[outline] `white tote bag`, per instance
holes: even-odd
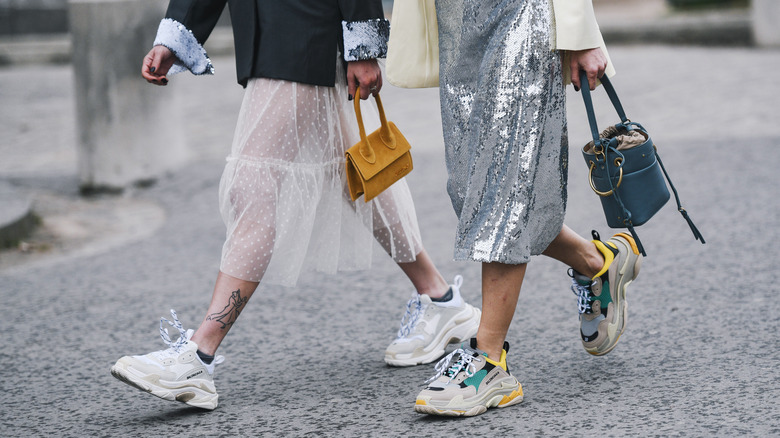
[[[386,76],[390,83],[396,86],[404,88],[418,88],[437,87],[439,83],[438,27],[435,6],[435,0],[395,0],[392,11],[391,26],[386,64]]]

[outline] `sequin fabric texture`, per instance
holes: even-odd
[[[190,30],[176,20],[165,18],[161,22],[153,45],[164,45],[176,55],[176,60],[168,72],[169,76],[189,70],[195,75],[210,74],[214,74],[214,68],[205,50],[200,44]]]
[[[342,22],[344,42],[345,61],[354,61],[377,58],[385,58],[387,51],[387,43],[389,36],[390,29],[389,22],[384,19],[375,19],[363,21]]]
[[[552,11],[548,0],[436,0],[440,45],[440,93],[448,175],[448,192],[459,219],[455,245],[455,259],[516,264],[528,262],[531,255],[541,254],[561,230],[566,205],[567,153],[568,146],[565,115],[565,98],[559,53],[552,51]]]
[[[220,183],[220,210],[227,229],[220,271],[243,280],[294,286],[302,272],[313,271],[332,273],[342,270],[364,269],[371,266],[374,238],[398,262],[412,262],[422,248],[414,205],[406,182],[402,179],[367,204],[360,198],[356,203],[351,201],[346,187],[345,150],[360,140],[352,102],[348,101],[346,86],[326,87],[302,84],[281,80],[257,78],[248,82],[240,111],[232,148]],[[379,122],[375,105],[364,101],[362,110],[367,131],[379,128]],[[346,84],[345,74],[339,61],[336,84]]]

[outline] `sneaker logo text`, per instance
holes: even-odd
[[[203,373],[203,370],[200,370],[186,377],[186,379],[190,379],[199,375]]]

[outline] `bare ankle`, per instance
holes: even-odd
[[[449,289],[449,285],[441,278],[432,284],[418,289],[417,292],[422,295],[428,295],[430,298],[435,299],[443,297],[447,293]]]
[[[481,343],[478,338],[477,343],[477,348],[487,353],[489,359],[496,362],[500,362],[503,349],[503,341],[500,342],[500,344],[493,345],[493,342],[487,342]]]
[[[581,272],[591,278],[601,271],[604,265],[605,261],[603,254],[599,250],[596,245],[589,241],[589,247],[585,255],[585,260],[587,267],[587,272]]]
[[[202,353],[209,355],[215,355],[219,342],[217,342],[214,346],[214,342],[210,340],[197,331],[196,331],[190,339],[198,346],[198,350]]]
[[[502,349],[499,349],[497,353],[496,351],[489,352],[485,351],[488,353],[488,357],[491,361],[496,362],[500,362],[501,360],[501,355]]]

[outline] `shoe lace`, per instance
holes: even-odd
[[[420,299],[420,295],[415,291],[412,296],[412,298],[408,300],[404,316],[402,318],[400,327],[397,333],[397,338],[400,339],[409,336],[419,321],[423,311],[423,305]]]
[[[569,275],[572,281],[571,291],[577,296],[578,310],[579,314],[588,314],[592,313],[592,303],[593,299],[592,290],[593,281],[588,285],[581,285],[576,279],[572,269],[569,269]]]
[[[168,350],[164,350],[164,352],[173,353],[178,353],[184,344],[186,344],[189,339],[190,335],[189,331],[185,330],[179,320],[175,311],[171,308],[170,312],[173,320],[173,322],[163,317],[160,318],[160,334],[163,341],[169,348]],[[176,341],[172,341],[167,328],[163,326],[164,321],[172,327],[178,330],[179,336]]]
[[[475,356],[468,351],[462,348],[458,348],[442,359],[435,365],[435,370],[436,374],[427,380],[425,384],[431,383],[440,377],[446,375],[450,381],[458,375],[461,371],[465,372],[468,377],[472,377],[476,371],[476,366],[471,362],[474,360]],[[454,360],[456,355],[458,356],[457,360]]]

